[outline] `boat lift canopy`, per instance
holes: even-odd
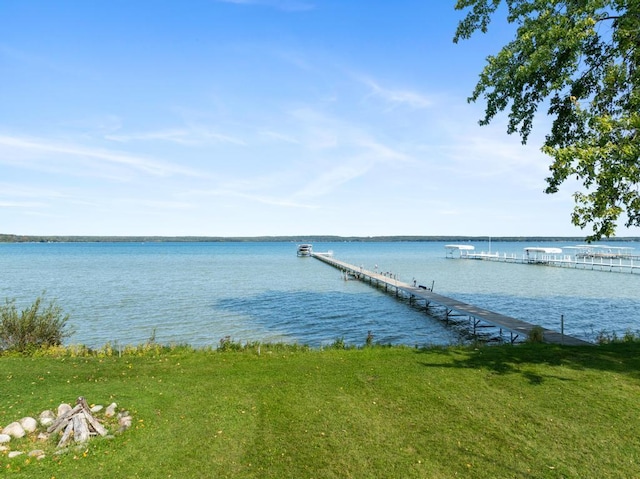
[[[553,247],[528,247],[524,248],[524,250],[527,254],[532,253],[555,254],[560,254],[563,252],[561,248]]]
[[[446,250],[446,257],[453,258],[456,252],[460,256],[476,249],[473,245],[464,245],[450,244],[445,246]]]
[[[459,251],[463,250],[467,251],[471,250],[475,250],[475,247],[472,245],[456,245],[450,244],[452,245],[445,245],[445,248],[452,250],[457,250]]]

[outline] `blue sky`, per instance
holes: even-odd
[[[488,127],[478,127],[483,105],[466,103],[487,55],[496,52],[513,34],[508,26],[497,22],[490,33],[456,45],[451,41],[462,13],[453,10],[454,1],[270,0],[192,0],[188,2],[157,0],[62,1],[4,0],[0,3],[0,192],[0,232],[22,234],[98,235],[237,236],[327,234],[338,235],[587,235],[570,224],[572,184],[553,196],[543,194],[550,160],[538,150],[549,124],[541,117],[527,147],[505,132],[504,115]],[[639,234],[623,228],[618,235]]]

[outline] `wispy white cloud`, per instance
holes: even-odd
[[[269,130],[260,130],[258,133],[260,137],[261,137],[276,141],[281,142],[293,144],[300,144],[300,141],[289,135],[284,134],[277,132]]]
[[[0,146],[11,150],[33,155],[39,162],[47,162],[46,153],[54,156],[63,155],[66,160],[73,158],[123,166],[129,169],[155,176],[170,176],[174,175],[193,176],[202,176],[202,172],[169,163],[154,160],[120,151],[115,151],[58,142],[49,140],[0,135]],[[6,158],[0,150],[0,162],[16,163],[11,158]],[[46,169],[51,170],[50,163]]]
[[[218,2],[242,5],[253,5],[270,7],[285,11],[305,11],[315,9],[315,4],[307,1],[299,0],[217,0]]]
[[[102,136],[114,133],[122,129],[123,124],[122,120],[118,115],[110,114],[88,114],[82,118],[65,119],[58,122],[57,127],[68,131],[75,131],[87,136],[91,136],[95,135]]]
[[[78,68],[60,64],[53,62],[50,57],[21,50],[5,44],[0,44],[0,57],[4,57],[10,60],[27,66],[33,68],[44,69],[57,74],[61,73],[66,74],[79,75],[83,75],[86,73]]]
[[[268,175],[252,176],[250,172],[246,172],[240,177],[223,179],[211,188],[188,192],[189,195],[237,198],[275,206],[302,208],[318,208],[315,200],[325,196],[368,174],[381,165],[393,166],[414,161],[412,157],[378,140],[358,126],[346,120],[326,115],[313,109],[300,109],[290,113],[296,126],[294,135],[282,134],[272,130],[258,130],[258,136],[295,146],[299,152],[300,159],[293,160],[289,167],[282,167]]]
[[[368,174],[378,166],[382,164],[392,164],[398,161],[410,161],[409,157],[390,148],[377,143],[360,144],[361,149],[355,156],[342,158],[337,165],[318,172],[314,179],[305,185],[295,193],[294,198],[309,198],[325,196],[351,182]]]
[[[291,49],[286,50],[279,46],[279,50],[270,50],[269,53],[286,64],[292,66],[298,70],[309,73],[317,72],[320,67],[317,60],[309,56],[308,51],[306,55],[303,52]]]
[[[253,192],[249,190],[244,190],[236,185],[224,185],[205,190],[195,190],[187,193],[188,196],[199,197],[220,197],[238,199],[243,199],[258,203],[277,206],[296,208],[303,208],[308,209],[316,207],[313,205],[285,197],[281,197],[264,193]]]
[[[448,145],[440,146],[441,151],[448,157],[448,168],[455,169],[458,175],[479,178],[509,178],[509,183],[528,184],[531,188],[540,189],[542,179],[546,176],[548,163],[541,152],[536,148],[523,146],[517,138],[506,136],[489,128],[485,128],[481,134],[469,132],[465,135],[453,134]]]
[[[64,194],[57,190],[48,188],[43,188],[32,186],[4,182],[0,184],[0,197],[25,198],[61,198],[65,196]]]
[[[266,195],[261,195],[227,191],[222,190],[220,193],[224,194],[226,196],[230,196],[252,200],[260,203],[277,206],[311,209],[316,207],[315,206],[290,199],[274,197]]]
[[[0,208],[40,208],[46,206],[43,202],[29,202],[7,201],[0,201]]]
[[[310,182],[297,192],[295,196],[301,198],[308,198],[325,196],[336,189],[348,182],[365,175],[373,166],[371,162],[360,160],[356,160],[348,163],[339,165],[329,170],[322,172]]]
[[[409,155],[399,151],[390,146],[384,144],[372,139],[366,138],[368,139],[363,139],[357,144],[365,149],[367,155],[373,158],[378,162],[391,163],[395,163],[399,162],[404,163],[411,163],[415,162],[415,159]]]
[[[343,117],[332,116],[311,108],[300,108],[289,113],[298,129],[297,133],[301,146],[308,156],[314,157],[313,175],[300,178],[298,182],[302,187],[297,188],[291,197],[297,200],[322,197],[342,188],[349,183],[363,177],[379,167],[394,167],[399,163],[410,163],[415,161],[410,155],[398,149],[395,145],[386,143],[367,130],[366,124],[352,121]]]
[[[156,210],[184,210],[197,208],[194,204],[189,202],[173,200],[162,200],[150,199],[135,197],[137,198],[118,198],[115,200],[119,204],[127,206],[129,205],[134,206],[137,208],[143,207]]]
[[[337,162],[323,170],[317,171],[313,180],[308,183],[294,194],[294,198],[308,198],[325,196],[351,182],[368,174],[381,165],[394,165],[399,162],[404,163],[413,161],[411,157],[388,146],[369,138],[364,139],[353,139],[353,153],[349,154],[339,153]]]
[[[375,97],[379,98],[393,107],[404,106],[415,109],[423,109],[432,106],[433,102],[431,99],[421,93],[415,91],[404,89],[398,89],[386,88],[382,86],[374,80],[368,77],[358,77],[358,80],[364,84],[369,88],[369,95]]]
[[[221,134],[213,130],[201,127],[195,127],[193,128],[177,128],[125,134],[110,134],[105,136],[105,139],[118,142],[149,141],[163,141],[175,143],[187,146],[192,146],[213,143],[227,143],[244,146],[246,142],[228,135]]]

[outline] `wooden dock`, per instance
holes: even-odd
[[[521,335],[528,336],[536,325],[511,317],[497,313],[444,296],[437,294],[425,287],[402,282],[392,277],[367,270],[336,259],[325,253],[312,253],[311,256],[342,271],[343,273],[378,287],[384,287],[385,291],[395,292],[396,296],[404,295],[408,297],[410,302],[423,300],[427,309],[432,303],[445,308],[447,319],[451,316],[468,316],[474,331],[483,323],[487,324],[509,331],[512,343]],[[592,343],[548,329],[542,327],[544,340],[548,343],[576,346],[594,345]]]

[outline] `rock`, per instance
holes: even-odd
[[[37,439],[40,441],[46,441],[48,440],[50,436],[48,433],[42,432],[38,434]]]
[[[96,405],[92,407],[91,406],[90,410],[93,414],[94,413],[101,411],[103,408],[103,406],[101,405]]]
[[[46,410],[41,413],[39,417],[40,424],[45,427],[47,427],[53,423],[56,417],[55,413],[54,412],[50,410]]]
[[[119,430],[121,432],[131,427],[132,423],[132,418],[126,410],[125,412],[118,414],[119,424],[120,427]]]
[[[9,450],[9,447],[7,446],[0,446],[0,452],[3,452]]]
[[[114,416],[116,412],[117,405],[116,403],[112,403],[106,408],[105,415],[107,417],[112,417]]]
[[[0,444],[2,444],[10,442],[11,438],[11,436],[7,434],[3,433],[4,434],[0,434]]]
[[[38,459],[39,460],[43,459],[45,456],[45,452],[42,450],[33,450],[28,453],[29,458],[30,457],[34,457]]]
[[[65,413],[71,410],[72,408],[69,404],[63,403],[58,406],[57,415],[59,417]]]
[[[13,451],[9,452],[8,455],[7,455],[9,459],[19,456],[25,453],[21,451]]]
[[[34,432],[37,428],[37,422],[34,418],[30,417],[24,417],[19,421],[25,432],[30,433]]]
[[[12,437],[17,438],[21,438],[25,436],[25,430],[19,422],[13,422],[7,426],[2,430],[2,434],[6,434]]]

